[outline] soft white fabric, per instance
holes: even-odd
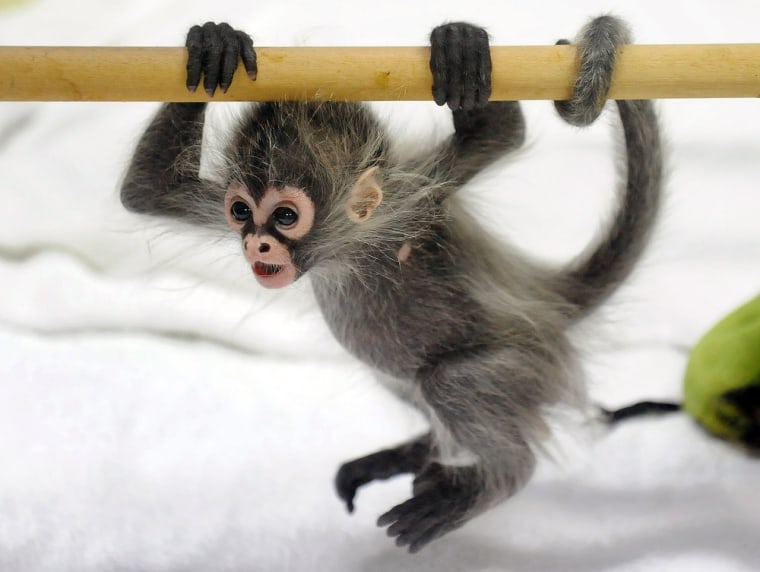
[[[0,507],[0,571],[440,571],[753,571],[760,568],[760,462],[708,437],[683,415],[628,423],[611,432],[569,439],[555,462],[543,461],[534,480],[516,497],[411,558],[374,526],[375,517],[410,494],[408,477],[373,485],[360,492],[356,514],[349,517],[331,489],[338,463],[407,438],[424,427],[420,417],[388,395],[330,339],[304,283],[275,294],[257,289],[232,237],[189,237],[122,212],[117,186],[130,150],[157,104],[0,103]],[[593,398],[612,407],[645,398],[678,399],[687,350],[716,319],[760,290],[760,108],[756,100],[666,101],[659,105],[670,148],[667,209],[654,244],[639,273],[587,332],[585,354]],[[495,44],[545,44],[574,34],[589,16],[611,9],[629,19],[641,43],[756,42],[760,8],[756,0],[677,3],[645,0],[525,3],[473,1],[354,3],[341,1],[256,3],[231,0],[121,0],[68,3],[40,0],[0,10],[2,44],[179,45],[190,24],[223,19],[252,33],[258,45],[422,44],[435,23],[463,19],[487,25]],[[555,117],[550,102],[527,103],[530,145],[517,162],[494,168],[466,191],[494,228],[538,256],[560,261],[578,252],[591,237],[611,200],[614,114],[585,132],[569,128]],[[424,103],[383,105],[380,109],[408,144],[446,133],[449,113]],[[222,126],[230,107],[214,109]]]

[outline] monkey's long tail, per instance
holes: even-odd
[[[628,276],[645,249],[659,211],[663,173],[662,151],[657,117],[652,102],[644,100],[619,100],[617,104],[625,142],[625,181],[619,193],[620,201],[612,222],[605,234],[592,246],[591,250],[574,261],[560,276],[560,290],[563,295],[582,315],[591,311],[605,301]],[[580,58],[579,72],[572,99],[554,104],[560,114],[569,123],[580,126],[592,123],[599,115],[608,92],[619,47],[630,42],[630,34],[624,22],[612,16],[606,15],[594,19],[581,31],[578,43]]]
[[[642,401],[618,409],[612,410],[601,407],[599,408],[604,420],[611,425],[632,418],[647,416],[658,415],[681,411],[682,407],[680,403],[670,402]]]
[[[625,140],[626,158],[626,174],[622,196],[609,229],[589,253],[574,261],[561,277],[564,297],[584,314],[593,310],[606,300],[629,275],[642,255],[649,241],[662,201],[661,193],[663,173],[662,152],[657,118],[651,101],[617,101]]]

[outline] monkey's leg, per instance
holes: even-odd
[[[454,183],[454,190],[458,189],[491,164],[521,147],[525,139],[525,121],[519,102],[511,101],[488,102],[486,107],[466,111],[460,109],[452,112],[455,131],[451,138],[435,151],[435,164],[440,172],[438,176]]]
[[[547,429],[541,414],[541,405],[555,402],[561,394],[563,367],[560,348],[549,354],[547,347],[533,352],[527,349],[490,347],[448,356],[420,372],[418,379],[422,396],[435,417],[432,424],[441,449],[446,438],[453,441],[454,449],[468,453],[476,461],[465,466],[435,462],[425,467],[415,478],[412,498],[390,510],[379,518],[378,526],[388,526],[388,536],[395,536],[397,545],[406,546],[414,553],[431,541],[462,525],[474,516],[517,492],[529,478],[535,466],[535,457],[529,445]]]
[[[354,508],[353,501],[357,491],[360,487],[374,480],[387,479],[397,475],[409,473],[417,474],[427,462],[433,450],[431,435],[429,433],[421,437],[393,448],[384,450],[347,462],[340,467],[335,478],[335,484],[338,495],[346,504],[349,512],[353,512]]]
[[[448,104],[452,111],[455,132],[451,138],[434,152],[435,164],[443,171],[439,176],[460,186],[492,162],[521,146],[525,138],[525,125],[519,101],[487,102],[491,92],[491,65],[489,39],[485,30],[471,24],[461,22],[446,24],[436,27],[431,34],[431,50],[430,67],[433,77],[433,93],[435,101],[438,105]]]

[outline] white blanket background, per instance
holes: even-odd
[[[397,548],[374,523],[377,516],[409,495],[408,477],[361,490],[356,514],[349,516],[332,491],[332,478],[338,463],[405,439],[422,429],[420,417],[390,397],[330,339],[304,283],[275,294],[257,289],[233,236],[195,236],[123,213],[118,200],[118,184],[132,147],[157,104],[0,103],[0,569],[4,571],[514,571],[755,571],[760,569],[760,463],[706,435],[683,415],[631,422],[611,431],[584,431],[567,441],[555,461],[543,460],[535,479],[516,497],[412,557]],[[717,319],[760,290],[760,103],[756,100],[681,100],[659,104],[670,153],[667,209],[652,249],[639,272],[589,330],[584,347],[591,394],[599,402],[614,407],[643,398],[679,399],[686,351]],[[423,45],[432,26],[461,18],[488,26],[494,44],[547,44],[574,34],[588,17],[608,10],[626,17],[643,43],[759,42],[760,6],[756,0],[519,2],[513,1],[255,2],[228,0],[82,0],[76,3],[39,0],[0,9],[0,43],[8,45],[181,45],[188,26],[208,20],[227,21],[250,32],[258,45]],[[526,103],[530,144],[517,162],[497,166],[465,191],[487,216],[496,237],[507,236],[538,256],[560,262],[582,249],[611,205],[614,112],[583,132],[562,124],[549,102]],[[430,103],[396,103],[380,108],[405,141],[418,144],[449,130],[449,114]],[[232,106],[213,109],[221,127]]]

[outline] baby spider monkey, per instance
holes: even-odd
[[[241,237],[244,256],[258,282],[266,288],[283,288],[308,273],[320,308],[333,334],[349,352],[372,368],[396,393],[415,404],[429,419],[431,431],[409,442],[341,465],[336,478],[337,493],[352,511],[357,490],[371,481],[405,473],[414,474],[412,496],[378,518],[398,544],[413,552],[519,491],[534,471],[536,448],[545,437],[547,408],[576,400],[583,388],[568,330],[602,304],[629,275],[647,244],[661,201],[662,158],[657,120],[650,101],[617,101],[625,144],[625,174],[619,190],[620,202],[609,225],[585,253],[560,268],[548,268],[494,239],[462,205],[455,193],[484,168],[521,146],[526,133],[519,102],[489,102],[491,69],[488,35],[482,28],[463,22],[437,26],[431,34],[432,95],[437,104],[451,107],[454,130],[447,140],[418,158],[397,157],[391,154],[388,135],[365,104],[346,102],[273,102],[252,104],[235,127],[225,153],[224,180],[202,179],[199,170],[205,103],[167,103],[161,108],[138,144],[120,194],[127,209],[211,227],[227,224]],[[619,47],[630,40],[625,25],[612,16],[592,19],[578,38],[579,68],[572,100],[555,103],[560,116],[575,126],[595,121],[605,102]],[[192,27],[188,37],[188,87],[194,90],[201,81],[209,94],[229,86],[241,57],[250,78],[256,78],[257,66],[251,38],[223,23]]]

